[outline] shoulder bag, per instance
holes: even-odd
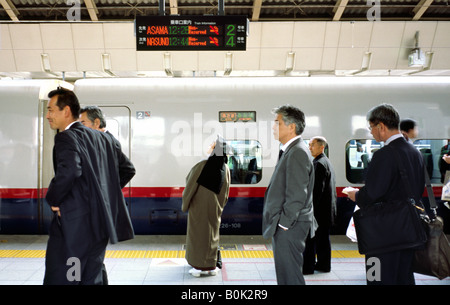
[[[390,252],[405,249],[418,249],[424,247],[427,237],[420,211],[424,211],[422,203],[415,200],[412,195],[406,171],[403,166],[397,151],[391,149],[398,165],[403,183],[408,196],[403,200],[391,200],[368,205],[354,212],[353,214],[358,244],[358,249],[361,254],[371,255]]]
[[[436,212],[437,206],[429,177],[427,171],[425,171],[425,177],[428,196],[431,210],[433,215],[426,224],[428,240],[424,249],[416,251],[413,266],[413,272],[436,277],[441,280],[449,276],[450,276],[450,245],[448,240],[443,231],[444,224],[442,218],[438,217]]]

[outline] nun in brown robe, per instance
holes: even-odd
[[[230,173],[227,163],[227,159],[225,147],[225,141],[219,136],[217,140],[210,148],[210,155],[207,160],[202,160],[193,167],[186,178],[186,186],[183,192],[182,205],[182,209],[184,212],[188,211],[187,235],[186,244],[186,260],[194,268],[189,271],[192,275],[197,277],[202,274],[207,275],[216,275],[217,270],[216,267],[218,254],[219,238],[219,230],[221,222],[221,215],[228,198],[230,179]]]

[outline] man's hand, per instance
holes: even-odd
[[[61,217],[60,208],[55,206],[51,206],[51,210],[54,212],[57,212],[58,216]]]
[[[355,203],[356,199],[356,194],[359,190],[359,189],[351,187],[347,187],[343,189],[342,193],[346,194],[350,200],[354,201]]]

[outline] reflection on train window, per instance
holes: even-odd
[[[352,183],[364,183],[367,172],[368,166],[372,157],[373,153],[377,150],[382,147],[382,144],[372,139],[353,139],[346,143],[345,149],[346,175],[347,180]]]
[[[256,184],[261,180],[262,174],[262,157],[261,144],[255,140],[228,140],[227,143],[230,147],[228,155],[228,165],[230,169],[231,179],[231,184]]]
[[[383,143],[376,142],[375,140],[368,140],[355,139],[346,143],[346,176],[348,181],[352,183],[364,183],[370,161],[374,152],[383,146]],[[414,141],[414,146],[419,150],[422,155],[429,175],[432,183],[441,183],[446,170],[450,170],[450,165],[446,164],[442,159],[443,154],[449,154],[449,148],[450,140],[446,139],[434,139],[432,140],[424,139]]]
[[[422,139],[414,141],[414,145],[421,153],[424,159],[425,165],[430,178],[432,183],[442,183],[445,176],[446,170],[450,170],[450,165],[445,162],[441,157],[445,154],[450,154],[449,149],[450,139],[435,139],[431,140],[425,139]]]

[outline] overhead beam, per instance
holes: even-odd
[[[178,15],[178,1],[176,0],[170,0],[170,14],[173,15]]]
[[[429,7],[433,1],[434,0],[421,0],[413,10],[414,15],[415,14],[412,20],[415,21],[419,20],[425,12]]]
[[[253,6],[252,21],[258,21],[259,19],[260,14],[262,6],[262,0],[254,0]]]
[[[15,6],[14,5],[10,0],[0,0],[0,3],[11,19],[13,21],[14,21],[18,22],[19,20],[17,15],[19,15],[19,13]]]
[[[334,9],[335,14],[333,18],[333,21],[338,21],[340,20],[347,5],[348,4],[348,0],[338,0]]]
[[[89,15],[91,19],[91,21],[98,21],[98,10],[93,0],[84,0],[84,2],[88,11]]]

